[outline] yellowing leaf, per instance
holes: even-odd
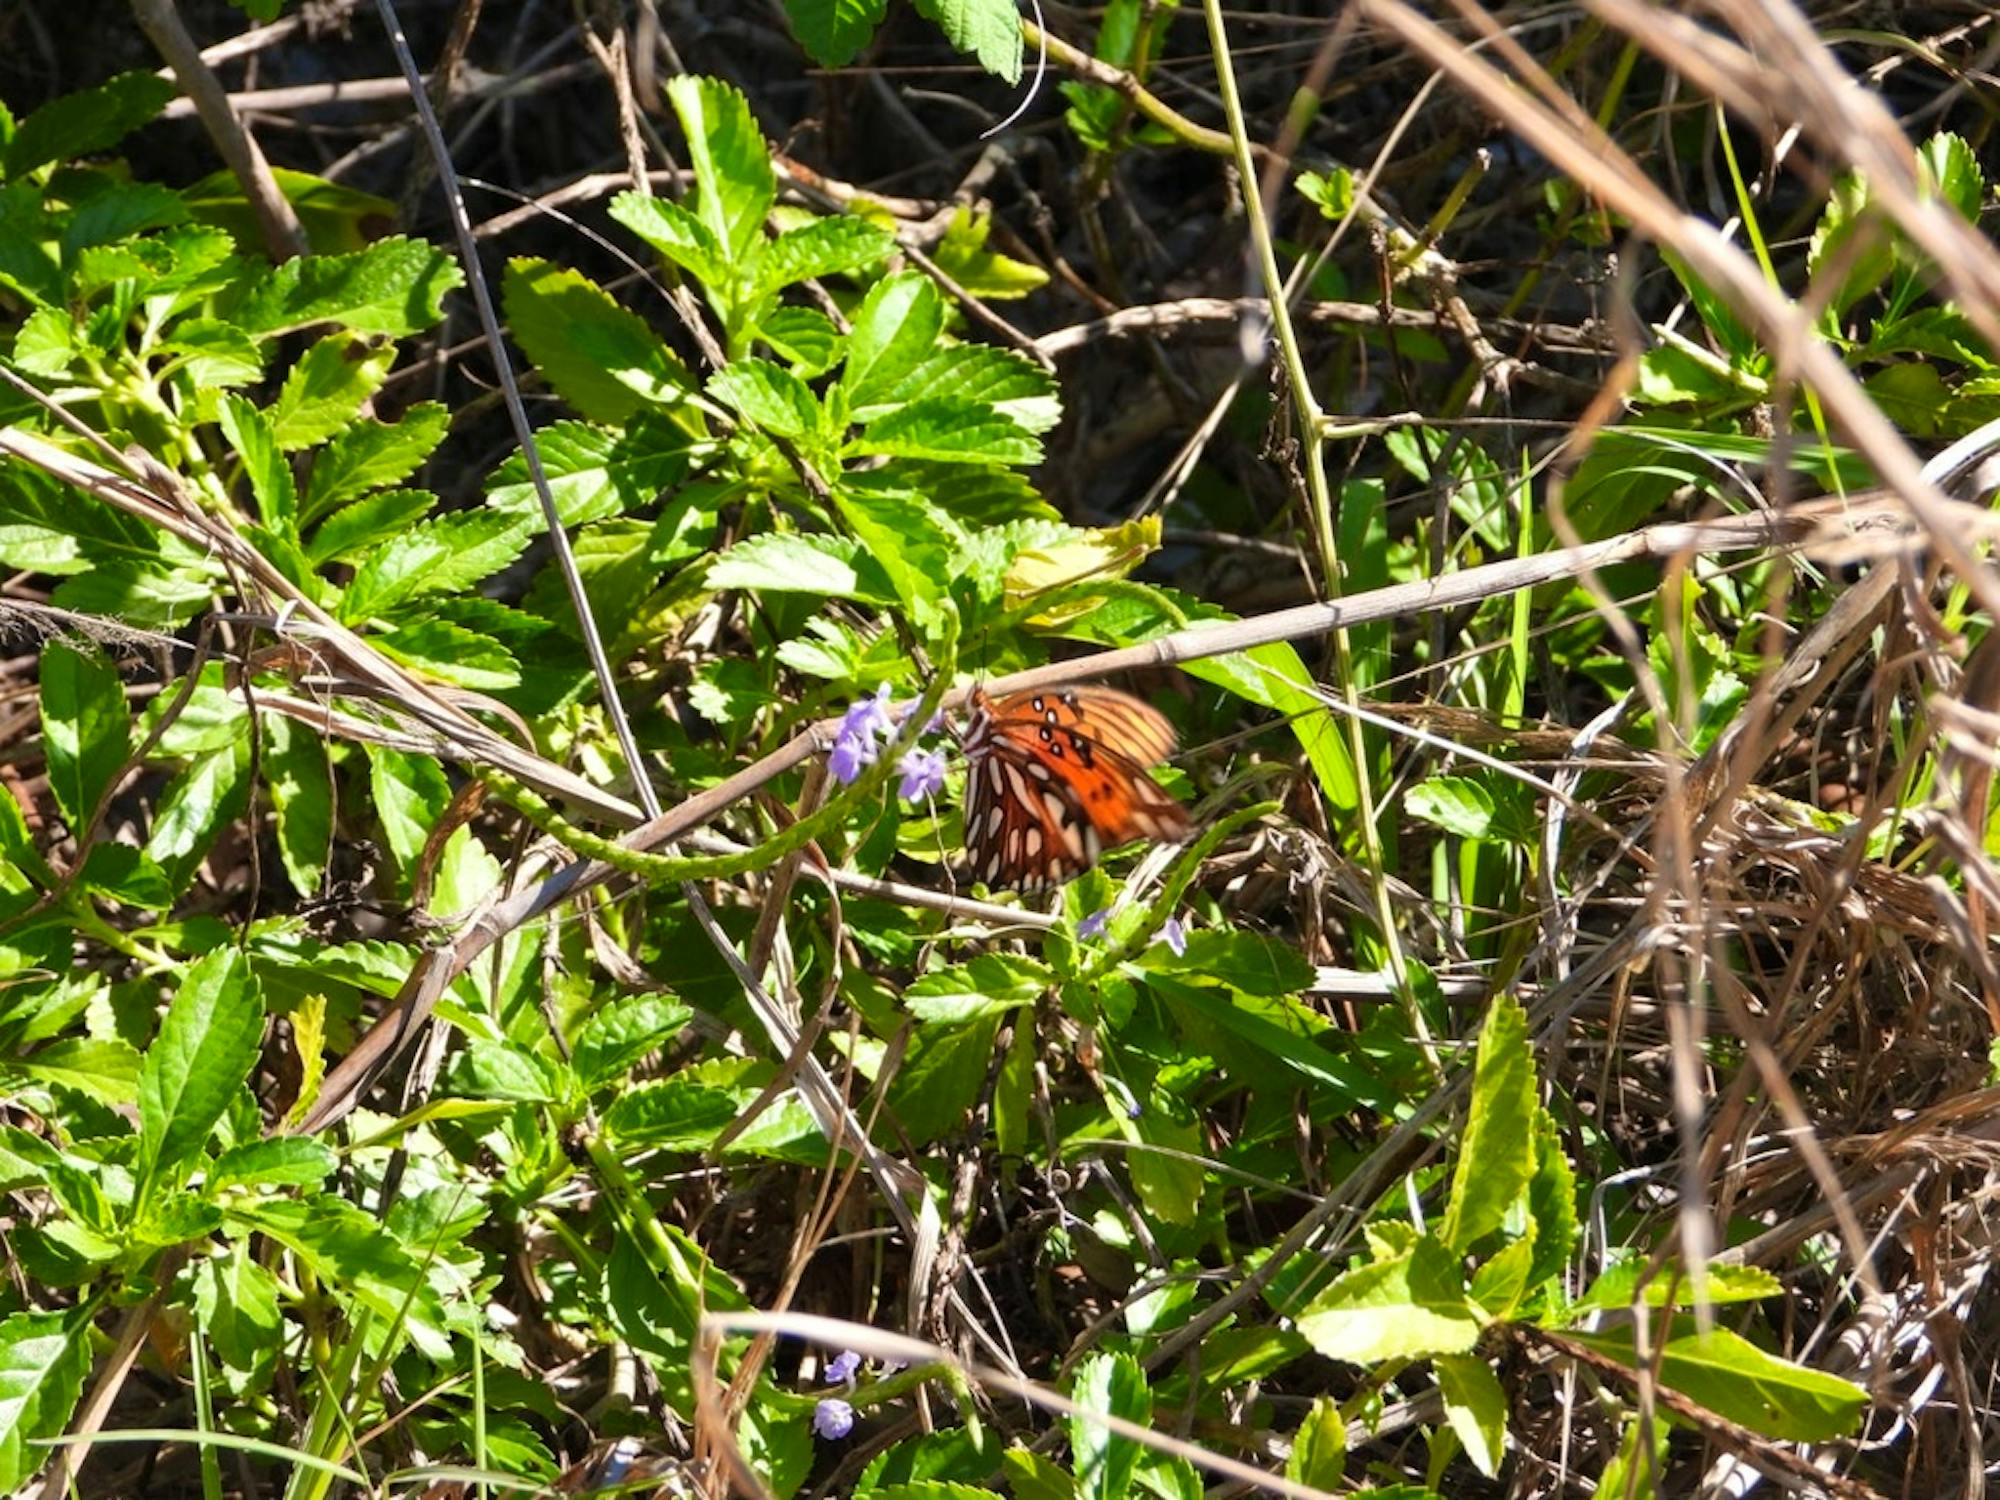
[[[1125,578],[1160,542],[1160,521],[1155,515],[1111,528],[1075,529],[1069,539],[1044,547],[1025,549],[1016,555],[1004,577],[1005,599],[1010,609],[1031,605],[1037,597],[1095,579]],[[1098,607],[1094,597],[1064,599],[1030,618],[1029,624],[1048,627],[1074,619]]]

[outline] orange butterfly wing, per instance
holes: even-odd
[[[1067,881],[1091,867],[1102,852],[1139,839],[1173,840],[1185,837],[1191,825],[1186,810],[1155,783],[1145,769],[1170,755],[1177,739],[1169,722],[1149,706],[1115,689],[1082,686],[1057,693],[1022,693],[991,701],[977,691],[964,747],[969,767],[965,811],[965,835],[972,876],[991,886],[1034,890]]]

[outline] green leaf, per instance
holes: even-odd
[[[257,504],[257,512],[266,527],[295,544],[298,538],[298,506],[294,477],[266,415],[247,399],[230,393],[219,401],[218,416],[224,435],[241,460]]]
[[[264,353],[250,336],[232,324],[216,319],[187,319],[175,325],[172,336],[158,344],[159,351],[173,357],[172,362],[189,383],[197,388],[245,386],[262,378],[265,359]]]
[[[164,873],[174,894],[184,893],[200,863],[222,831],[244,811],[249,787],[248,741],[239,740],[196,756],[169,784],[157,807],[144,852]]]
[[[79,876],[82,883],[93,892],[144,910],[159,911],[171,904],[173,893],[168,876],[139,849],[112,840],[98,840],[90,847]]]
[[[1023,47],[1019,16],[1011,0],[916,0],[916,9],[936,23],[956,50],[973,55],[985,70],[1012,85],[1021,79]]]
[[[17,1312],[0,1322],[0,1488],[12,1493],[47,1462],[48,1450],[33,1443],[60,1436],[67,1426],[94,1358],[87,1332],[92,1302],[64,1312]]]
[[[1141,1367],[1129,1354],[1094,1354],[1077,1367],[1070,1396],[1082,1410],[1066,1419],[1078,1493],[1094,1500],[1123,1500],[1131,1491],[1134,1474],[1144,1450],[1135,1439],[1114,1434],[1092,1416],[1111,1415],[1142,1426],[1151,1426],[1153,1397]]]
[[[376,349],[345,332],[332,333],[312,344],[289,370],[279,394],[268,413],[274,437],[282,450],[294,451],[320,443],[342,431],[359,415],[362,403],[380,389],[395,358],[395,346],[387,343]]]
[[[1490,1319],[1505,1320],[1514,1314],[1527,1290],[1537,1245],[1533,1235],[1510,1242],[1485,1260],[1474,1273],[1470,1288],[1471,1298]]]
[[[411,528],[424,520],[438,502],[430,491],[397,489],[384,491],[347,504],[319,524],[304,545],[304,554],[315,566],[338,560],[350,560],[380,543]]]
[[[1254,933],[1225,929],[1203,928],[1187,934],[1185,954],[1175,955],[1162,944],[1148,949],[1141,961],[1151,970],[1201,976],[1251,996],[1292,996],[1311,985],[1315,971],[1293,944]]]
[[[50,788],[72,832],[80,836],[88,820],[128,757],[130,724],[118,672],[93,650],[87,653],[61,640],[44,647],[40,662],[42,728]]]
[[[1337,1490],[1343,1483],[1346,1458],[1346,1423],[1336,1402],[1330,1396],[1316,1397],[1292,1440],[1292,1449],[1286,1460],[1285,1477],[1295,1483],[1329,1491]]]
[[[398,236],[380,240],[355,254],[298,256],[267,271],[230,320],[251,334],[276,335],[327,322],[339,323],[349,332],[407,336],[424,331],[440,321],[443,295],[460,284],[463,278],[455,261],[425,241]]]
[[[442,1330],[443,1315],[439,1294],[426,1275],[425,1264],[369,1216],[334,1194],[317,1194],[294,1199],[267,1199],[230,1204],[225,1211],[231,1222],[271,1237],[298,1254],[324,1286],[341,1299],[356,1301],[382,1320],[384,1328],[402,1326],[429,1358],[448,1359],[453,1348]]]
[[[1196,1017],[1253,1051],[1245,1052],[1246,1081],[1259,1086],[1268,1080],[1269,1068],[1250,1068],[1269,1056],[1299,1078],[1318,1085],[1343,1111],[1361,1103],[1389,1104],[1381,1085],[1352,1062],[1318,1045],[1297,1007],[1274,1006],[1255,997],[1184,982],[1192,970],[1170,975],[1162,968],[1166,957],[1156,959],[1150,950],[1146,958],[1150,987],[1180,1015]]]
[[[368,417],[345,428],[316,456],[307,489],[306,520],[316,521],[330,510],[373,490],[400,483],[429,458],[449,428],[449,410],[437,403],[424,402],[411,407],[397,424],[388,424]]]
[[[610,216],[659,251],[662,256],[694,278],[713,296],[731,289],[733,281],[728,255],[712,229],[680,204],[653,195],[627,191],[614,198],[609,207]]]
[[[804,280],[861,270],[881,262],[897,248],[892,234],[867,221],[849,215],[820,219],[783,233],[764,247],[751,290],[753,296],[767,295]]]
[[[444,619],[426,618],[401,623],[394,630],[373,637],[374,643],[388,656],[446,682],[475,691],[496,692],[517,686],[523,677],[518,659],[503,645],[491,637]]]
[[[1637,1257],[1613,1264],[1601,1273],[1570,1310],[1576,1314],[1632,1308],[1636,1303],[1654,1309],[1666,1307],[1671,1299],[1676,1308],[1693,1306],[1697,1298],[1693,1281],[1673,1264],[1652,1268],[1648,1261]],[[1783,1282],[1762,1267],[1710,1263],[1706,1268],[1700,1295],[1710,1306],[1759,1301],[1785,1294]]]
[[[781,306],[762,317],[757,328],[757,335],[792,365],[795,373],[810,380],[828,370],[844,356],[848,339],[827,316],[816,309],[796,306]]]
[[[326,747],[310,727],[287,715],[272,715],[265,719],[267,742],[262,766],[276,816],[277,840],[281,863],[295,892],[309,899],[320,894],[332,845],[334,798]]]
[[[953,575],[952,561],[963,552],[964,532],[924,497],[877,481],[880,476],[854,473],[833,488],[832,497],[843,521],[859,540],[878,569],[889,578],[896,595],[922,630],[933,630],[944,606],[942,584]]]
[[[138,1201],[142,1204],[181,1184],[187,1163],[199,1154],[257,1059],[262,1041],[263,1006],[256,978],[238,950],[226,947],[207,954],[187,971],[142,1062],[139,1081]]]
[[[944,307],[935,287],[924,275],[901,271],[874,284],[853,316],[848,355],[840,382],[850,412],[867,409],[890,392],[933,351],[943,326]]]
[[[1450,775],[1431,776],[1409,789],[1404,798],[1404,809],[1411,816],[1440,828],[1460,838],[1485,839],[1493,835],[1497,812],[1487,786],[1474,778]]]
[[[742,589],[803,593],[878,603],[889,602],[879,589],[865,586],[855,564],[860,548],[846,539],[785,533],[766,533],[740,542],[724,553],[707,574],[707,584],[713,590]]]
[[[226,1367],[244,1373],[273,1366],[282,1333],[276,1280],[255,1258],[248,1243],[236,1243],[219,1255],[202,1256],[190,1270],[194,1302],[202,1327]]]
[[[733,1124],[741,1107],[758,1091],[712,1087],[681,1075],[666,1080],[639,1085],[620,1095],[603,1113],[604,1129],[626,1142],[676,1150],[697,1151],[709,1148],[723,1129]]]
[[[592,1014],[576,1034],[571,1063],[582,1086],[587,1092],[623,1079],[638,1061],[663,1046],[692,1019],[692,1009],[676,1000],[664,995],[627,995],[614,1000]]]
[[[384,840],[407,879],[420,857],[430,833],[451,799],[451,786],[434,758],[369,744],[363,746],[369,759],[371,804],[379,821]]]
[[[889,402],[897,404],[924,398],[958,401],[988,407],[1027,431],[1039,434],[1055,426],[1061,418],[1060,392],[1052,376],[1020,352],[987,346],[960,344],[936,349],[897,383]],[[880,403],[868,411],[855,411],[856,420],[867,421],[884,409]]]
[[[136,1101],[140,1058],[135,1048],[117,1038],[60,1037],[29,1055],[7,1060],[7,1073],[29,1083],[71,1088],[109,1106],[124,1107]]]
[[[1525,1012],[1511,996],[1503,993],[1493,999],[1479,1042],[1468,1119],[1453,1176],[1450,1203],[1442,1233],[1443,1243],[1461,1252],[1502,1224],[1509,1210],[1525,1191],[1536,1167],[1534,1124],[1537,1107],[1537,1090]]]
[[[292,205],[316,253],[357,252],[397,222],[400,210],[395,202],[301,171],[274,165],[270,172],[284,198]],[[182,190],[182,196],[197,219],[222,231],[224,241],[241,247],[245,255],[262,256],[265,245],[261,220],[235,176],[225,168]]]
[[[517,518],[488,510],[450,514],[410,528],[370,554],[359,566],[340,601],[337,613],[345,623],[356,624],[380,617],[411,598],[465,587],[511,563],[528,544],[528,527]]]
[[[844,451],[851,455],[877,454],[916,459],[998,465],[1034,465],[1042,460],[1042,444],[1015,422],[982,404],[949,399],[924,399],[893,410],[865,427],[860,437],[851,441]]]
[[[869,40],[885,15],[887,0],[784,0],[784,7],[796,38],[809,55],[823,67],[846,67]]]
[[[1032,1004],[1050,987],[1053,975],[1046,965],[1034,960],[1003,954],[983,954],[964,965],[927,974],[909,986],[903,996],[904,1008],[920,1022],[958,1024]]]
[[[1970,223],[1977,224],[1985,194],[1985,181],[1977,156],[1963,136],[1948,132],[1938,132],[1928,138],[1917,151],[1918,159],[1932,187]]]
[[[669,81],[665,90],[686,134],[696,183],[692,196],[693,210],[735,266],[747,268],[761,250],[764,223],[776,198],[776,185],[763,136],[741,91],[712,78],[682,75]]]
[[[1484,1359],[1466,1355],[1440,1355],[1434,1362],[1448,1422],[1475,1467],[1489,1479],[1496,1477],[1504,1452],[1508,1404],[1505,1392]]]
[[[817,441],[825,420],[818,399],[804,381],[784,367],[747,355],[732,362],[708,381],[709,394],[760,429],[799,443]]]
[[[5,149],[4,175],[11,180],[52,162],[105,152],[136,127],[153,119],[177,93],[173,83],[148,72],[134,71],[116,75],[100,86],[62,96],[38,108],[22,120]]]
[[[1039,267],[1001,254],[988,246],[991,221],[990,211],[961,205],[955,212],[945,234],[933,252],[934,261],[944,274],[971,295],[989,301],[1021,298],[1041,289],[1051,278]]]
[[[1536,1111],[1536,1169],[1528,1190],[1528,1217],[1534,1228],[1534,1249],[1527,1280],[1528,1286],[1538,1286],[1563,1272],[1579,1237],[1575,1173],[1565,1154],[1561,1133],[1547,1111]]]
[[[1078,1491],[1074,1479],[1056,1463],[1022,1446],[1012,1446],[1002,1456],[1002,1466],[1013,1500],[1073,1500]]]
[[[312,1186],[324,1181],[339,1165],[333,1151],[316,1139],[294,1136],[255,1140],[220,1152],[206,1174],[205,1192],[212,1197],[228,1188],[250,1186]]]
[[[579,273],[539,260],[522,258],[510,262],[503,280],[503,299],[511,331],[550,386],[582,416],[598,422],[621,424],[643,410],[677,407],[695,385],[685,365],[642,318],[615,303],[611,296]]]
[[[538,1060],[511,1043],[474,1037],[452,1058],[447,1077],[451,1092],[463,1097],[537,1103],[551,1102],[556,1096],[550,1078]]]
[[[1610,1500],[1654,1500],[1658,1493],[1654,1480],[1665,1472],[1672,1428],[1666,1421],[1656,1418],[1649,1421],[1634,1413],[1627,1421],[1616,1452],[1606,1464],[1596,1492]]]
[[[1835,181],[1826,205],[1810,239],[1807,258],[1807,276],[1815,282],[1837,262],[1849,266],[1843,281],[1828,303],[1828,315],[1837,318],[1887,277],[1895,259],[1887,221],[1873,207],[1865,180],[1856,172],[1849,171]]]
[[[1466,1298],[1452,1253],[1434,1237],[1422,1236],[1407,1253],[1373,1261],[1341,1275],[1309,1304],[1296,1320],[1299,1330],[1319,1353],[1331,1358],[1362,1365],[1470,1351],[1481,1332],[1478,1312]]]
[[[1728,1329],[1715,1328],[1706,1334],[1694,1333],[1669,1340],[1656,1356],[1655,1371],[1661,1382],[1721,1416],[1779,1441],[1815,1443],[1832,1441],[1853,1434],[1869,1404],[1868,1392],[1850,1381],[1773,1356]],[[1631,1368],[1637,1368],[1629,1330],[1602,1334],[1570,1333],[1571,1338]]]

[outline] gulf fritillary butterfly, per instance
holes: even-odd
[[[970,875],[990,886],[1038,890],[1068,881],[1091,867],[1102,852],[1139,839],[1177,840],[1191,829],[1187,811],[1152,780],[1145,769],[1164,760],[1175,747],[1176,733],[1162,714],[1127,694],[1104,687],[1078,687],[1058,692],[1025,692],[993,700],[977,688],[970,697],[971,717],[961,745],[969,767],[963,820]]]

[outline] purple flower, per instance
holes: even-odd
[[[855,1350],[846,1350],[827,1364],[823,1372],[824,1382],[829,1385],[846,1383],[851,1384],[861,1363],[861,1356]]]
[[[1178,916],[1168,918],[1161,928],[1157,941],[1164,942],[1176,957],[1184,956],[1186,951],[1186,928]]]
[[[889,687],[885,682],[874,696],[858,700],[848,708],[836,732],[835,743],[829,758],[829,770],[842,785],[850,785],[858,778],[864,768],[874,763],[879,753],[878,740],[894,732],[894,724],[887,710]]]
[[[1077,936],[1079,940],[1088,941],[1101,937],[1105,931],[1113,909],[1108,907],[1089,914],[1080,921],[1077,928]]]
[[[908,800],[921,800],[935,794],[943,787],[945,776],[945,758],[942,750],[913,748],[903,754],[898,763],[898,769],[902,777],[899,790],[902,797]]]
[[[812,1429],[819,1437],[835,1440],[847,1437],[855,1423],[854,1407],[845,1400],[830,1397],[817,1401],[812,1420]]]
[[[843,785],[851,785],[860,775],[863,769],[876,759],[876,748],[868,739],[842,734],[837,740],[829,756],[829,771]]]

